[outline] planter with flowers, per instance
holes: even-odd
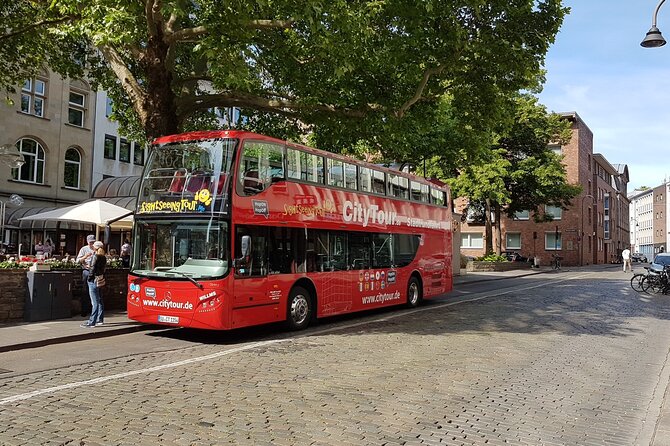
[[[0,292],[0,323],[14,321],[20,321],[24,319],[25,300],[29,293],[28,289],[27,272],[32,269],[34,271],[73,271],[72,277],[75,281],[72,287],[72,316],[80,313],[80,301],[83,294],[84,285],[80,272],[82,267],[72,259],[48,259],[44,260],[23,256],[19,259],[11,257],[4,261],[0,262],[0,289],[4,291]],[[117,310],[126,308],[127,281],[128,268],[122,268],[122,262],[118,259],[108,259],[107,268],[105,275],[107,284],[102,292],[106,310]]]

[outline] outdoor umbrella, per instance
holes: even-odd
[[[61,208],[21,218],[18,220],[39,220],[72,221],[96,224],[96,235],[97,237],[99,227],[103,227],[109,224],[112,228],[131,229],[133,220],[132,217],[133,212],[127,209],[107,202],[103,200],[98,199],[96,200],[87,201],[77,205]]]

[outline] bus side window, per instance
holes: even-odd
[[[351,269],[355,270],[368,269],[371,267],[370,257],[370,248],[371,242],[369,234],[365,233],[353,232],[349,234],[349,250],[351,261]]]
[[[236,269],[235,273],[237,277],[263,276],[267,275],[267,228],[263,227],[256,227],[238,226],[236,231],[235,248],[235,259],[242,258],[241,246],[242,244],[242,236],[247,235],[251,236],[251,251],[248,257],[249,259],[248,263]]]
[[[385,173],[377,170],[373,170],[372,191],[375,193],[383,195],[386,193],[386,188],[385,186],[386,182]]]
[[[260,142],[249,141],[245,143],[239,164],[238,173],[238,183],[237,190],[240,195],[249,196],[262,192],[274,182],[286,179],[284,173],[283,147],[278,145]]]
[[[257,193],[263,191],[264,187],[258,176],[259,176],[258,170],[246,170],[243,175],[243,190],[246,195],[253,195]]]

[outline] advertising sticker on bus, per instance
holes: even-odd
[[[212,203],[212,199],[208,189],[202,189],[195,193],[193,198],[168,197],[164,199],[141,203],[139,209],[138,213],[165,212],[183,213],[190,212],[206,212]]]

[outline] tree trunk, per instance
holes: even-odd
[[[499,205],[494,205],[495,219],[495,223],[496,245],[496,255],[500,255],[502,251],[501,225],[501,209]]]
[[[140,61],[147,76],[147,85],[145,91],[155,93],[146,96],[140,106],[140,117],[147,137],[149,141],[157,137],[180,132],[175,96],[172,87],[172,73],[167,67],[168,44],[164,42],[160,29],[156,36],[152,36],[149,40],[145,55]]]
[[[493,253],[493,248],[491,214],[491,204],[490,199],[487,198],[485,201],[485,255],[489,255],[489,254]]]

